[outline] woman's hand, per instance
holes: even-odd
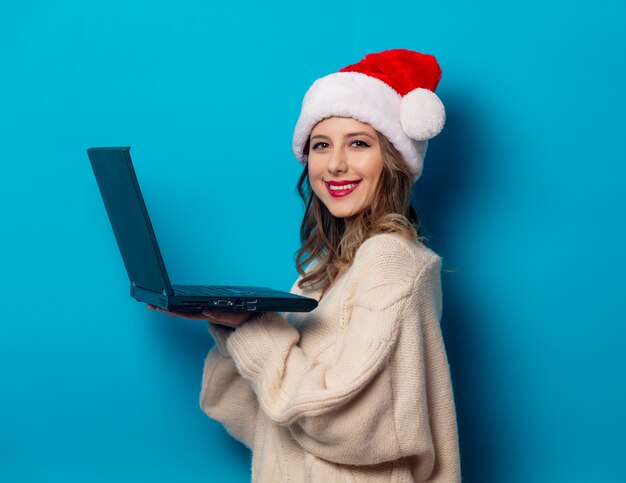
[[[220,312],[204,311],[200,313],[198,312],[175,312],[163,310],[158,307],[148,304],[148,309],[157,311],[168,315],[172,317],[183,318],[194,320],[207,320],[216,324],[222,325],[233,328],[237,328],[251,318],[254,312]]]

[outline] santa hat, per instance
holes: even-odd
[[[304,165],[309,157],[303,152],[313,127],[321,120],[333,116],[350,117],[368,124],[385,136],[404,157],[416,179],[420,176],[428,141],[441,131],[445,122],[445,108],[434,91],[441,77],[441,70],[434,56],[403,49],[395,49],[367,55],[359,62],[316,80],[309,89],[304,98],[300,115],[295,128],[292,145],[295,156]]]

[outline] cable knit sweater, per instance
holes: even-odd
[[[439,324],[441,311],[440,258],[421,243],[409,241],[398,235],[384,234],[370,237],[359,249],[352,264],[324,295],[316,309],[306,314],[262,313],[235,330],[209,323],[216,344],[205,361],[200,402],[205,413],[224,424],[229,433],[252,449],[252,482],[311,482],[315,483],[364,482],[460,482],[460,469],[456,420],[449,370]],[[319,299],[321,293],[311,291],[304,294]],[[301,294],[295,282],[292,292]]]

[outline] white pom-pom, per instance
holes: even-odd
[[[442,102],[435,93],[427,89],[421,88],[417,88],[404,96],[401,101],[400,118],[402,127],[405,133],[414,140],[423,141],[430,139],[434,137],[441,132],[445,123],[445,109]]]

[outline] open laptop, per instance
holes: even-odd
[[[250,311],[306,312],[314,309],[318,305],[316,300],[263,287],[231,286],[171,285],[141,192],[131,159],[129,147],[93,147],[87,151],[131,284],[131,296],[137,300],[171,311],[197,312],[207,310],[235,312]]]

